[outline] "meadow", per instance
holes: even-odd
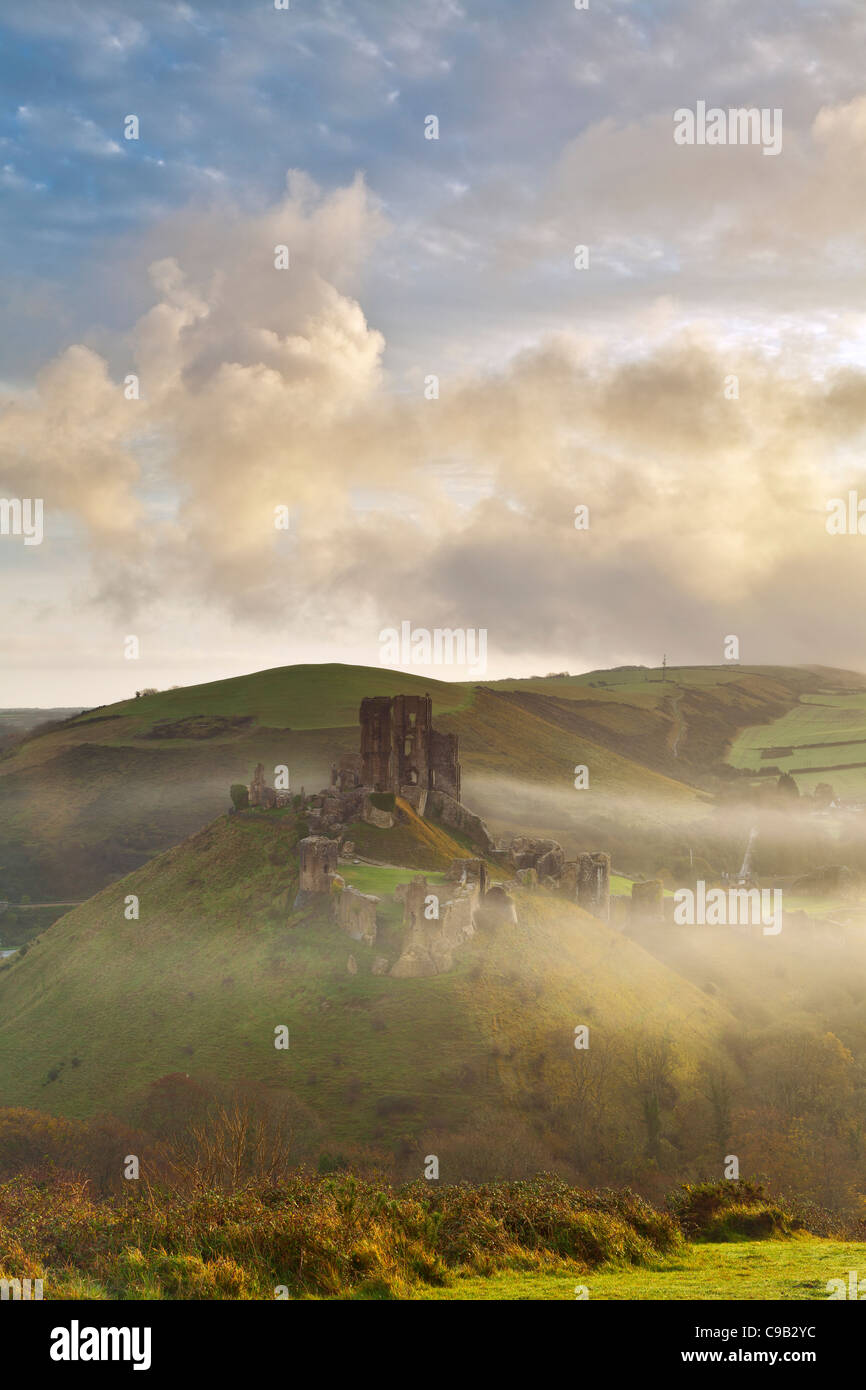
[[[854,690],[842,692],[827,690],[802,695],[797,705],[772,722],[743,730],[732,743],[728,758],[732,766],[759,774],[771,768],[792,774],[802,792],[811,794],[819,782],[830,783],[836,793],[854,799],[862,798],[866,792],[866,693]]]

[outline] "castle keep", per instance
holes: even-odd
[[[460,801],[460,768],[457,758],[457,739],[455,735],[439,733],[432,725],[432,700],[430,696],[399,695],[364,698],[360,708],[361,740],[361,784],[380,792],[400,792],[404,786],[444,792]]]

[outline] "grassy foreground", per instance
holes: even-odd
[[[0,1185],[0,1278],[42,1278],[44,1298],[147,1299],[402,1298],[420,1286],[447,1286],[456,1275],[489,1276],[504,1268],[535,1271],[590,1269],[603,1263],[648,1264],[682,1246],[682,1236],[675,1220],[631,1192],[581,1191],[551,1176],[525,1182],[441,1186],[421,1181],[394,1189],[343,1175],[331,1178],[296,1177],[278,1185],[252,1184],[228,1193],[198,1188],[186,1196],[137,1185],[120,1199],[92,1200],[84,1184],[66,1179],[39,1183],[20,1177]]]
[[[121,1197],[92,1198],[83,1182],[61,1177],[39,1182],[21,1176],[0,1184],[0,1279],[42,1279],[44,1299],[211,1300],[330,1299],[608,1299],[827,1298],[827,1280],[844,1278],[864,1262],[866,1244],[808,1234],[801,1216],[751,1183],[681,1187],[661,1212],[631,1191],[583,1191],[547,1174],[528,1181],[449,1185],[419,1181],[393,1188],[345,1174],[324,1178],[298,1175],[280,1183],[253,1182],[228,1193],[204,1187],[188,1172],[187,1192],[134,1183]],[[713,1232],[714,1241],[699,1243],[703,1232]]]

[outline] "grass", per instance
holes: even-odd
[[[827,1281],[839,1278],[846,1279],[851,1268],[866,1276],[866,1244],[803,1236],[787,1241],[688,1245],[681,1253],[641,1268],[602,1267],[580,1278],[560,1271],[506,1271],[482,1279],[477,1276],[458,1279],[445,1288],[419,1288],[411,1296],[422,1299],[477,1300],[575,1300],[577,1285],[586,1287],[590,1299],[608,1301],[754,1300],[791,1301],[828,1299]]]
[[[472,687],[464,683],[442,681],[377,667],[334,664],[288,666],[122,702],[109,708],[112,714],[129,715],[149,725],[158,720],[173,721],[197,715],[252,715],[261,724],[279,728],[304,729],[327,728],[355,724],[361,699],[368,695],[419,694],[429,693],[433,698],[434,715],[462,707],[470,696]],[[83,715],[79,724],[95,716]],[[102,715],[109,711],[99,710],[93,714]]]
[[[347,883],[364,893],[380,896],[391,895],[399,884],[405,884],[412,875],[412,871],[404,867],[397,867],[375,864],[354,864],[350,862],[340,864],[339,871]],[[428,872],[426,876],[431,884],[441,885],[447,881],[444,872]]]
[[[371,973],[378,953],[395,960],[400,948],[399,909],[372,947],[350,940],[325,915],[290,911],[297,882],[297,827],[291,812],[224,818],[69,913],[32,945],[26,957],[0,969],[0,1051],[5,1101],[72,1116],[106,1110],[122,1116],[141,1089],[171,1072],[257,1083],[276,1095],[291,1091],[333,1142],[396,1143],[407,1131],[422,1148],[431,1132],[460,1133],[485,1109],[528,1115],[541,1092],[547,1107],[566,1106],[575,1084],[574,1024],[586,1015],[602,1037],[636,1025],[676,1030],[687,1070],[710,1051],[732,1018],[705,994],[580,908],[547,894],[518,894],[518,925],[467,942],[448,975],[399,980]],[[349,881],[374,892],[411,878],[415,869],[344,865]],[[394,832],[372,828],[385,862],[393,865]],[[279,1053],[273,1046],[275,1024],[290,1028],[291,1049]],[[140,899],[140,919],[126,920],[124,902],[131,893]],[[448,856],[432,860],[440,873]],[[350,955],[358,973],[346,970]]]
[[[632,888],[635,881],[640,881],[623,874],[611,873],[610,880],[610,888],[611,894],[615,895],[631,897]],[[668,889],[663,889],[663,896],[672,898],[674,890]]]
[[[689,1241],[673,1211],[683,1211],[683,1190],[668,1199],[668,1210],[658,1210],[629,1190],[584,1190],[545,1174],[524,1181],[453,1185],[418,1181],[394,1187],[344,1174],[316,1178],[301,1174],[246,1182],[225,1191],[191,1159],[173,1171],[180,1184],[169,1189],[144,1179],[115,1196],[91,1197],[84,1183],[59,1176],[37,1182],[22,1175],[0,1183],[0,1278],[43,1279],[45,1299],[208,1300],[336,1299],[511,1300],[815,1300],[828,1297],[828,1284],[866,1267],[866,1243],[806,1233],[779,1239],[777,1230],[793,1221],[793,1210],[773,1200],[758,1186],[718,1184],[685,1190],[685,1208],[706,1215],[716,1208],[774,1215],[775,1237],[731,1242]]]
[[[581,1191],[545,1175],[525,1182],[451,1186],[420,1181],[394,1189],[344,1176],[318,1179],[300,1176],[278,1184],[251,1184],[231,1193],[197,1189],[188,1197],[143,1185],[120,1198],[94,1201],[81,1183],[65,1180],[37,1184],[20,1177],[0,1184],[0,1278],[42,1278],[47,1299],[89,1297],[139,1299],[273,1299],[282,1287],[291,1298],[399,1298],[419,1286],[445,1286],[458,1273],[489,1275],[504,1268],[589,1270],[607,1262],[644,1265],[683,1246],[677,1223],[632,1193]]]
[[[732,744],[728,759],[732,766],[758,773],[770,766],[793,774],[802,791],[812,792],[819,781],[829,782],[839,794],[854,796],[866,794],[866,692],[855,690],[825,690],[802,694],[797,705],[770,723],[744,729]]]

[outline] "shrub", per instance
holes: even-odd
[[[239,811],[248,809],[249,805],[249,794],[248,787],[244,784],[236,783],[231,786],[230,791],[231,799],[235,809]]]
[[[158,1188],[143,1180],[136,1190],[95,1201],[85,1182],[56,1179],[37,1182],[20,1178],[0,1184],[0,1262],[50,1278],[57,1298],[85,1289],[93,1297],[206,1299],[273,1298],[276,1286],[285,1284],[291,1296],[385,1299],[404,1296],[414,1285],[448,1283],[455,1272],[491,1274],[505,1268],[537,1269],[542,1265],[583,1270],[607,1261],[644,1265],[679,1247],[683,1239],[675,1221],[630,1192],[582,1191],[546,1174],[524,1182],[442,1185],[421,1180],[395,1188],[332,1170],[328,1176],[295,1175],[283,1182],[251,1181],[230,1192],[204,1188],[184,1195],[174,1187]],[[321,1168],[340,1158],[322,1155]]]
[[[745,1239],[756,1239],[787,1235],[804,1228],[804,1220],[787,1202],[770,1198],[762,1184],[744,1180],[731,1180],[714,1183],[685,1184],[667,1198],[667,1205],[688,1238],[715,1241]]]

